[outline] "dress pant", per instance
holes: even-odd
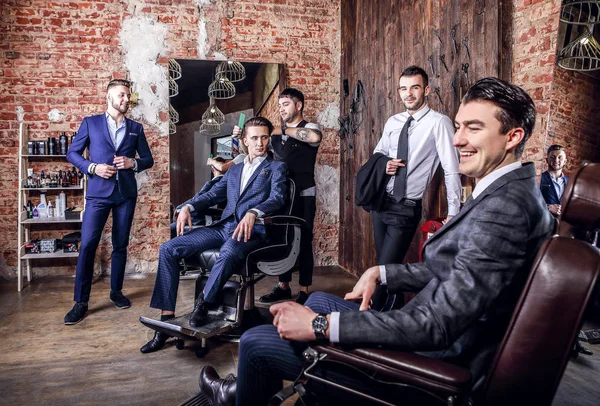
[[[122,289],[127,257],[127,249],[129,242],[129,237],[137,198],[123,196],[116,185],[112,193],[108,198],[91,197],[87,198],[81,233],[82,233],[80,251],[77,263],[74,296],[75,302],[89,302],[93,275],[93,270],[96,251],[107,219],[111,211],[113,216],[112,235],[111,280],[111,291],[118,291]]]
[[[422,212],[421,200],[414,200],[404,199],[398,203],[388,196],[381,211],[372,211],[372,217],[376,249],[377,265],[394,264],[401,264],[413,238],[421,218]]]
[[[232,239],[232,232],[225,231],[234,227],[227,223],[212,227],[200,227],[185,233],[162,244],[159,250],[159,258],[158,269],[151,301],[150,307],[174,312],[175,308],[179,283],[180,269],[179,263],[181,259],[200,253],[206,250],[220,248],[219,256],[212,268],[207,282],[204,288],[204,301],[212,303],[218,303],[222,288],[230,277],[244,266],[246,255],[266,244],[263,236],[255,232],[251,233],[251,239],[247,242]]]
[[[302,286],[308,286],[312,285],[312,277],[314,264],[313,249],[313,238],[314,222],[316,211],[316,196],[298,196],[295,201],[291,215],[302,218],[306,221],[305,225],[301,228],[301,238],[298,264],[299,276],[299,284]],[[279,276],[279,282],[290,282],[292,279],[292,271],[289,271]]]

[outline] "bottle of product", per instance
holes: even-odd
[[[66,155],[67,151],[68,151],[68,139],[65,133],[66,132],[62,132],[59,138],[59,151],[61,155]]]
[[[48,154],[51,155],[55,155],[56,153],[56,138],[52,137],[48,137],[47,146],[48,144]]]
[[[73,166],[71,173],[71,183],[73,186],[77,186],[79,183],[78,177],[77,175],[77,171],[75,166]]]
[[[61,192],[59,196],[60,202],[60,210],[59,208],[60,213],[60,217],[65,217],[66,203],[66,196],[64,192]]]
[[[71,144],[71,146],[77,134],[77,132],[73,132],[73,133],[70,138]]]
[[[54,205],[53,207],[52,202],[50,199],[50,203],[49,201],[47,209],[48,218],[53,218],[54,216]]]
[[[30,187],[28,188],[34,187],[33,180],[33,168],[27,168],[27,175],[28,173],[26,187]]]
[[[40,202],[37,208],[39,215],[39,217],[44,218],[48,216],[47,208],[46,193],[42,191],[40,194]]]
[[[37,207],[34,207],[33,212],[33,218],[37,218],[39,217],[39,213]]]
[[[34,207],[31,201],[32,200],[28,200],[26,208],[27,210],[27,218],[33,218],[33,213]]]
[[[62,216],[61,216],[60,211],[61,204],[60,203],[60,196],[57,196],[55,200],[54,212],[54,216],[56,217],[64,217]]]
[[[45,187],[46,185],[45,173],[44,170],[41,170],[40,179],[40,187]]]

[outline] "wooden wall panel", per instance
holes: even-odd
[[[340,209],[340,265],[358,275],[375,263],[375,249],[370,214],[354,205],[355,177],[358,169],[370,156],[381,135],[385,123],[390,116],[404,110],[396,89],[401,72],[410,65],[419,65],[429,73],[431,92],[428,101],[431,107],[453,118],[458,108],[462,95],[475,80],[488,76],[499,76],[499,0],[430,0],[416,1],[382,0],[342,0],[341,108],[343,115],[349,112],[354,88],[359,80],[363,83],[366,96],[366,108],[362,115],[362,124],[356,132],[342,139],[340,145],[341,162]],[[442,172],[438,170],[424,199],[424,219],[440,216],[445,212],[446,206]],[[417,260],[420,236],[417,235],[406,258],[407,262]],[[347,79],[349,86],[349,96],[344,96],[343,81]],[[468,81],[463,69],[463,65],[468,63]],[[439,56],[444,57],[448,72],[443,66]],[[451,35],[455,28],[456,50]],[[470,58],[463,42],[466,37]],[[432,57],[433,73],[428,59]],[[439,33],[439,39],[435,36],[434,29]],[[454,78],[456,91],[451,85]],[[439,88],[440,99],[435,92]]]

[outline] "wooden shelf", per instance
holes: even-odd
[[[55,217],[51,218],[37,218],[23,220],[21,223],[24,224],[48,224],[69,223],[80,223],[83,221],[80,219],[66,219],[63,217]]]
[[[66,155],[35,155],[37,154],[31,155],[24,154],[21,156],[28,158],[66,158]]]
[[[63,258],[76,258],[79,256],[79,252],[64,252],[60,250],[54,253],[43,253],[25,254],[20,257],[22,259],[42,259]]]
[[[38,191],[59,190],[79,190],[83,189],[83,188],[82,184],[81,184],[77,186],[61,187],[63,186],[51,187],[29,188],[21,187],[20,190],[25,191],[29,191],[34,190]]]

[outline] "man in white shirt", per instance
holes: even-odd
[[[179,279],[179,260],[210,249],[220,248],[220,254],[211,271],[207,283],[197,299],[195,307],[190,319],[190,327],[200,327],[206,319],[208,310],[219,305],[221,290],[229,278],[243,266],[246,256],[266,243],[266,230],[264,224],[255,224],[255,220],[278,212],[284,206],[287,190],[286,165],[282,162],[274,161],[267,153],[272,125],[270,121],[261,117],[255,117],[247,120],[241,140],[248,148],[248,154],[243,163],[231,167],[222,178],[210,190],[194,199],[191,203],[182,207],[177,219],[177,237],[161,245],[159,252],[159,261],[155,284],[150,306],[161,310],[161,322],[174,317]],[[204,211],[214,205],[226,201],[227,203],[220,220],[206,227],[193,229],[184,233],[185,226],[192,227],[191,211]],[[166,334],[157,331],[153,339],[141,348],[142,353],[154,352],[161,349],[168,338]]]
[[[422,263],[375,266],[365,271],[351,292],[342,299],[326,293],[314,292],[304,306],[291,302],[278,303],[269,309],[274,316],[274,324],[255,327],[242,336],[239,349],[237,382],[234,386],[231,376],[221,381],[212,367],[204,367],[199,383],[203,391],[227,400],[234,398],[238,405],[263,404],[282,387],[282,380],[295,380],[305,364],[301,354],[310,341],[319,340],[349,345],[379,346],[417,352],[470,368],[475,381],[482,378],[505,331],[538,249],[554,230],[554,221],[543,200],[537,184],[534,164],[519,161],[524,147],[534,128],[536,112],[533,101],[521,88],[495,78],[485,78],[473,85],[465,95],[456,117],[453,144],[460,152],[460,172],[477,179],[477,186],[461,211],[424,243]],[[381,282],[390,293],[418,292],[415,298],[400,309],[381,312],[369,310],[370,301],[376,288]],[[346,376],[344,385],[368,391],[368,383]]]
[[[377,264],[401,263],[409,247],[421,218],[421,199],[440,162],[444,171],[448,205],[448,219],[457,214],[460,208],[460,195],[461,185],[458,170],[458,155],[452,143],[454,129],[451,120],[446,116],[431,109],[428,105],[426,99],[430,92],[427,73],[418,66],[410,66],[401,74],[398,88],[398,92],[406,111],[390,117],[385,125],[383,134],[374,151],[390,158],[387,162],[386,174],[391,176],[386,185],[386,198],[382,208],[372,211],[372,217],[376,249]]]

